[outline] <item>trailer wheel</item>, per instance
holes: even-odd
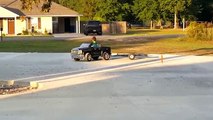
[[[133,54],[129,54],[129,56],[128,56],[130,60],[134,60],[135,59],[135,55]]]

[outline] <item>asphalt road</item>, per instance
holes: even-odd
[[[27,77],[35,78],[41,75],[45,75],[52,74],[39,81],[44,85],[41,89],[14,95],[8,95],[0,96],[0,118],[3,120],[48,120],[46,119],[55,120],[128,120],[213,120],[212,110],[213,112],[213,66],[213,57],[209,56],[186,56],[164,55],[164,63],[160,62],[159,55],[151,55],[132,61],[125,57],[113,57],[110,61],[76,62],[71,61],[68,54],[41,54],[35,53],[13,54],[8,54],[0,53],[0,79],[9,79],[5,76],[12,75],[10,79],[17,78],[14,76],[18,75],[17,81]],[[76,68],[79,71],[75,72]],[[41,70],[43,72],[37,72]],[[14,74],[10,74],[7,71]]]

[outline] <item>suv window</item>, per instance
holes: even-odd
[[[80,48],[88,48],[89,47],[91,43],[82,43],[80,46]]]
[[[86,24],[91,25],[98,25],[102,24],[98,21],[88,21],[88,23]]]

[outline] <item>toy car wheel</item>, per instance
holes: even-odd
[[[86,53],[85,56],[85,60],[90,61],[92,60],[92,57],[90,53]]]
[[[74,58],[75,61],[80,61],[80,59],[78,58]]]
[[[131,54],[128,56],[130,60],[134,60],[135,59],[135,55],[133,54]]]
[[[110,58],[110,54],[106,52],[104,52],[103,55],[103,59],[105,60],[109,60]]]

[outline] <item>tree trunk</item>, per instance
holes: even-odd
[[[185,18],[183,18],[183,31],[185,31]]]
[[[175,9],[174,18],[174,29],[177,29],[177,11]]]
[[[158,19],[158,23],[159,29],[163,29],[162,22],[161,18],[159,21]]]
[[[153,21],[151,19],[150,28],[151,29],[153,29]]]

